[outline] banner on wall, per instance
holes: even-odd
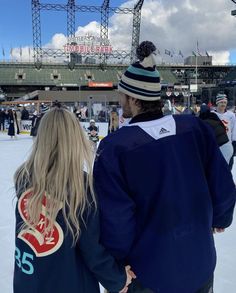
[[[26,134],[30,134],[31,129],[32,125],[32,121],[30,120],[21,120],[21,126],[20,124],[21,133]]]
[[[88,86],[91,87],[100,87],[111,88],[113,87],[113,83],[111,82],[90,82],[92,81],[88,82]]]
[[[108,123],[104,122],[97,122],[96,125],[98,128],[98,134],[100,139],[101,139],[108,135]],[[21,133],[24,134],[30,134],[32,123],[32,121],[30,120],[22,120],[21,123]],[[90,124],[89,122],[80,122],[80,123],[82,127],[86,133],[89,131],[87,130]]]

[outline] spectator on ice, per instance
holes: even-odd
[[[5,126],[6,114],[4,110],[5,109],[0,109],[0,131],[5,131]]]
[[[18,137],[15,135],[19,134],[19,126],[17,122],[17,118],[15,110],[9,109],[8,114],[8,123],[9,121],[8,135],[12,137],[10,138],[16,137],[14,138]]]
[[[215,113],[210,111],[210,109],[206,104],[202,104],[200,108],[200,111],[199,118],[206,122],[206,123],[210,125],[214,132],[218,146],[220,147],[229,142],[229,140],[227,134],[225,125],[223,123]],[[223,150],[225,149],[221,148],[222,153],[226,160],[226,158],[227,154],[224,154]]]
[[[27,107],[23,107],[23,109],[21,113],[21,120],[29,120],[29,111],[25,108]]]
[[[229,141],[229,142],[221,146],[221,149],[224,154],[224,156],[229,165],[230,169],[232,169],[233,163],[233,158],[236,153],[236,120],[235,115],[232,111],[227,111],[227,107],[228,101],[227,96],[224,94],[218,94],[216,97],[216,109],[217,110],[213,111],[219,118],[225,126]]]
[[[96,130],[94,131],[98,132],[98,127],[95,125],[96,123],[94,119],[91,119],[90,122],[90,126],[89,124],[88,131],[91,132],[92,130]]]
[[[32,124],[31,131],[30,135],[34,137],[37,135],[38,128],[41,120],[45,113],[46,113],[51,109],[48,106],[44,105],[42,105],[41,108],[41,113],[39,114],[38,115],[36,110],[34,113],[32,119]]]

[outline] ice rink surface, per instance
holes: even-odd
[[[13,175],[18,166],[26,159],[30,151],[32,144],[32,138],[27,135],[21,135],[16,139],[12,139],[5,134],[0,133],[0,234],[0,293],[12,293],[13,264],[14,260],[14,202],[15,204],[14,196]],[[214,293],[236,293],[236,211],[235,213],[235,220],[232,226],[223,233],[215,236],[215,241],[217,250],[218,258],[217,268],[215,274],[215,278]],[[236,183],[236,163],[233,169],[233,175]]]

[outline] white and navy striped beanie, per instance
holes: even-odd
[[[123,93],[131,97],[147,101],[151,101],[160,100],[161,85],[160,84],[160,73],[156,70],[156,66],[154,56],[154,52],[156,48],[152,42],[146,41],[141,43],[137,49],[137,57],[141,60],[129,66],[128,68],[122,76],[120,81],[118,85],[118,90]]]
[[[227,101],[227,96],[224,94],[217,94],[216,99],[216,105],[221,102],[224,101],[228,102]]]

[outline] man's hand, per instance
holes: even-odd
[[[127,266],[125,267],[126,271],[127,279],[125,287],[120,291],[118,292],[121,293],[125,293],[128,291],[128,287],[130,283],[131,285],[132,279],[135,279],[136,277],[136,276],[133,271],[132,271],[130,266]]]
[[[217,233],[221,233],[225,231],[225,229],[223,228],[213,228],[213,234]]]

